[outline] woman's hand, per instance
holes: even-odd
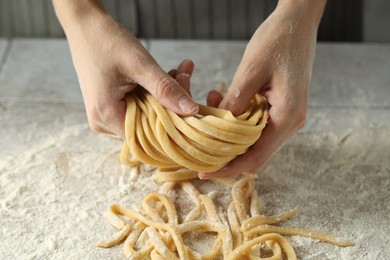
[[[325,1],[307,1],[310,2],[280,1],[276,9],[257,30],[249,42],[226,95],[222,97],[217,91],[210,91],[208,98],[208,105],[228,109],[235,115],[239,115],[245,111],[250,101],[257,92],[266,97],[270,105],[268,122],[259,140],[244,154],[239,156],[219,171],[208,173],[198,173],[201,179],[232,176],[244,172],[254,172],[266,162],[286,141],[293,134],[303,125],[306,117],[308,89],[311,75],[316,42],[317,30],[321,15],[325,5]]]
[[[65,30],[71,50],[73,61],[77,72],[85,104],[90,128],[96,132],[109,134],[124,137],[124,123],[126,108],[125,95],[137,86],[141,86],[148,90],[159,102],[167,108],[181,115],[193,115],[197,113],[199,107],[192,99],[186,90],[182,88],[176,80],[162,70],[158,64],[132,33],[116,22],[108,15],[99,1],[59,0],[53,0],[57,14]],[[179,70],[187,66],[193,66],[192,62],[187,61],[182,64]],[[183,80],[186,76],[181,75],[178,80]]]

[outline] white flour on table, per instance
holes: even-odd
[[[0,259],[124,259],[121,245],[108,249],[95,248],[95,242],[115,232],[105,218],[106,207],[113,203],[129,207],[139,205],[146,194],[158,190],[160,185],[153,181],[151,169],[147,167],[141,172],[120,165],[118,156],[122,141],[91,133],[86,124],[83,107],[79,105],[53,104],[49,112],[48,105],[30,104],[2,104],[0,118],[3,125],[0,129],[0,231],[2,242],[0,246]],[[351,239],[356,242],[356,247],[340,248],[307,238],[295,237],[290,238],[300,259],[384,259],[389,254],[390,210],[390,161],[390,129],[378,127],[373,129],[357,129],[353,130],[304,132],[298,134],[278,152],[261,172],[257,174],[256,187],[262,203],[264,214],[277,214],[298,206],[301,213],[284,225],[325,231],[341,238]],[[228,197],[226,191],[212,191],[213,185],[203,184],[201,192],[215,192],[215,199],[223,204]],[[187,205],[180,205],[183,211]]]

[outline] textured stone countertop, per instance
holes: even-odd
[[[105,136],[93,134],[88,127],[81,94],[65,40],[46,40],[0,39],[0,259],[123,259],[121,245],[110,249],[95,248],[95,243],[114,231],[105,218],[105,209],[109,204],[138,205],[146,194],[158,188],[149,174],[139,175],[133,170],[120,165],[118,156],[122,141]],[[321,230],[355,241],[355,247],[340,248],[307,238],[296,237],[290,238],[300,259],[386,259],[390,253],[390,118],[390,45],[362,44],[334,44],[320,43],[317,48],[308,106],[308,116],[306,124],[270,161],[258,174],[255,185],[262,200],[265,214],[281,213],[297,205],[301,213],[285,225]],[[208,90],[214,88],[222,80],[229,82],[245,48],[245,42],[144,40],[144,44],[165,70],[174,67],[184,58],[192,58],[196,64],[192,85],[193,97],[203,103]]]

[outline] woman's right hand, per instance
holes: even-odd
[[[178,114],[186,116],[196,114],[199,106],[194,102],[189,94],[175,79],[161,69],[157,63],[134,35],[124,27],[112,19],[106,12],[99,1],[85,1],[71,0],[67,1],[53,0],[57,14],[66,33],[70,47],[74,64],[79,80],[91,129],[96,132],[109,134],[124,137],[124,123],[126,108],[125,95],[139,85],[149,91],[162,105]],[[179,78],[187,78],[186,73],[180,72],[192,71],[194,64],[190,61],[185,61],[178,67],[178,74],[182,74]]]

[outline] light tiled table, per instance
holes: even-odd
[[[47,101],[54,101],[70,103],[82,103],[82,98],[77,78],[72,62],[69,49],[66,41],[60,39],[56,40],[32,39],[20,39],[10,41],[11,48],[6,58],[6,63],[0,76],[1,92],[0,99],[5,100],[12,100]],[[0,45],[0,53],[1,51],[1,43]],[[144,45],[147,43],[143,41]]]
[[[4,63],[3,58],[5,55],[6,48],[7,44],[7,40],[3,39],[0,39],[0,71],[3,64],[2,65],[3,61]]]
[[[1,74],[1,80],[2,90],[1,99],[27,99],[31,100],[42,99],[68,101],[82,101],[75,72],[71,65],[72,63],[69,51],[66,42],[62,40],[55,40],[47,41],[46,40],[11,40],[11,48],[6,58],[6,63]]]
[[[71,259],[119,259],[122,255],[120,246],[110,250],[96,249],[94,243],[103,235],[112,231],[104,219],[104,208],[111,202],[128,204],[142,198],[134,191],[146,182],[142,177],[132,180],[127,171],[120,167],[117,158],[120,147],[120,141],[91,133],[88,128],[81,94],[65,40],[39,40],[11,40],[8,54],[4,56],[7,40],[0,40],[0,60],[4,61],[0,76],[0,224],[2,242],[0,246],[0,259]],[[290,222],[295,226],[316,228],[355,239],[357,246],[343,249],[301,238],[292,238],[301,259],[356,259],[367,256],[383,259],[390,254],[388,244],[390,205],[390,161],[390,72],[390,45],[319,44],[317,52],[309,98],[309,111],[306,126],[279,151],[262,171],[256,184],[268,214],[281,212],[298,205],[303,213]],[[197,63],[192,85],[194,96],[198,101],[203,101],[208,90],[222,80],[229,82],[245,48],[245,42],[169,41],[154,40],[143,42],[165,70],[174,67],[184,58],[191,58]],[[26,174],[36,176],[27,182]],[[66,215],[66,223],[60,217]]]

